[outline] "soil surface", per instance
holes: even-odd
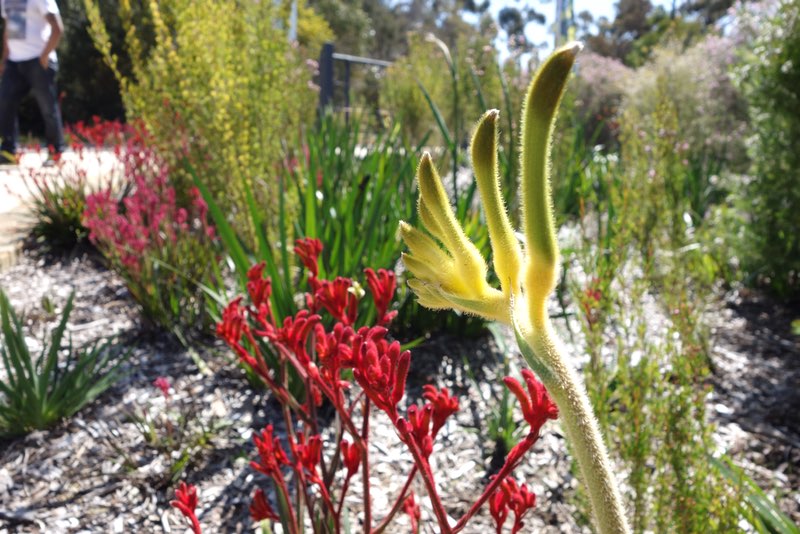
[[[249,385],[225,348],[213,343],[191,354],[164,336],[148,333],[139,323],[138,312],[122,281],[87,257],[48,263],[26,256],[16,266],[0,274],[0,285],[36,336],[51,328],[58,317],[43,308],[61,310],[70,292],[75,290],[75,310],[68,325],[76,346],[112,335],[132,351],[125,365],[126,376],[77,415],[53,428],[0,443],[0,533],[123,532],[186,532],[185,522],[169,505],[176,479],[185,479],[199,487],[199,519],[209,532],[251,532],[247,507],[255,487],[269,484],[247,464],[255,456],[251,434],[270,422],[282,427],[275,404],[259,389]],[[800,341],[791,332],[792,313],[757,295],[741,292],[726,296],[713,322],[714,386],[708,410],[719,426],[717,438],[763,487],[778,497],[782,509],[800,522],[800,442],[799,427]],[[500,391],[503,358],[491,337],[473,339],[439,336],[413,350],[407,403],[416,402],[426,382],[448,387],[459,395],[462,409],[440,433],[431,459],[449,516],[456,518],[467,510],[491,467],[494,444],[485,437],[486,419]],[[514,474],[529,483],[537,495],[537,508],[527,517],[524,532],[567,533],[589,532],[589,528],[576,522],[576,508],[570,502],[578,483],[570,473],[570,461],[559,425],[550,421],[524,464]],[[374,517],[383,517],[404,482],[412,461],[385,416],[376,412],[371,418],[371,455]],[[356,526],[362,501],[360,474],[353,481],[347,502],[352,524]],[[493,525],[485,509],[464,532],[493,532]],[[427,500],[423,498],[423,532],[436,532]],[[152,381],[165,376],[172,386],[166,398]],[[172,421],[178,447],[166,441],[166,420]],[[390,532],[408,532],[407,518],[399,517]],[[147,421],[152,421],[159,439],[149,439]],[[417,495],[425,495],[424,488],[415,484]]]

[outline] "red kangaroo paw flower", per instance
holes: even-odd
[[[169,392],[171,385],[169,381],[166,377],[160,376],[154,380],[153,385],[159,389],[160,389],[166,400],[168,400],[170,395]]]
[[[322,306],[337,320],[349,326],[354,324],[357,316],[358,306],[358,299],[352,288],[353,284],[352,280],[344,277],[338,277],[333,281],[321,280],[319,287],[316,291],[314,297],[314,302]]]
[[[281,465],[289,465],[289,460],[278,438],[273,435],[273,425],[267,425],[260,435],[256,434],[252,437],[259,454],[259,461],[252,461],[250,465],[254,469],[271,477],[275,477],[280,476],[280,471]]]
[[[256,523],[266,519],[279,521],[281,519],[268,502],[262,489],[258,488],[255,492],[249,509],[251,517]]]
[[[371,268],[365,269],[368,285],[372,294],[377,312],[378,321],[380,325],[386,325],[397,315],[396,311],[387,313],[396,289],[396,281],[394,272],[388,271],[384,269],[379,269],[377,273]]]
[[[514,524],[512,528],[512,534],[519,532],[524,526],[522,519],[525,513],[536,505],[536,497],[534,493],[529,490],[525,484],[518,485],[514,479],[507,477],[503,483],[503,491],[508,494],[508,506],[514,513]]]
[[[421,517],[421,509],[419,505],[416,501],[414,492],[412,491],[404,501],[403,504],[403,511],[409,516],[411,524],[411,532],[415,534],[419,532],[419,525]]]
[[[298,360],[302,365],[307,366],[311,360],[306,349],[308,336],[314,329],[321,319],[319,315],[310,315],[307,310],[301,310],[293,317],[286,318],[282,327],[277,329],[271,337],[267,332],[267,337],[274,343],[283,345],[297,356]]]
[[[512,534],[518,533],[524,526],[522,519],[525,514],[535,506],[536,500],[535,494],[529,490],[525,484],[518,485],[513,478],[507,477],[497,488],[489,499],[490,507],[490,512],[496,524],[496,533],[500,533],[510,511],[514,512],[514,523],[512,529]]]
[[[426,461],[431,454],[433,449],[433,438],[430,425],[432,417],[433,407],[431,404],[426,404],[421,409],[414,405],[410,406],[407,413],[408,419],[406,429],[419,448]]]
[[[271,280],[263,275],[266,263],[262,261],[249,269],[247,273],[248,281],[246,285],[248,293],[254,306],[258,309],[264,303],[270,310]],[[270,316],[271,318],[271,309]]]
[[[555,419],[559,416],[557,407],[546,390],[543,384],[536,379],[532,371],[525,369],[521,372],[528,388],[528,395],[524,390],[519,382],[515,379],[511,377],[504,378],[504,382],[511,392],[516,396],[520,403],[524,418],[530,424],[532,433],[538,435],[541,428],[548,419]]]
[[[496,534],[501,534],[503,526],[509,514],[508,503],[509,495],[503,490],[502,485],[497,488],[489,499],[489,506],[490,514],[495,522],[496,528]]]
[[[192,528],[194,534],[201,534],[201,528],[195,512],[198,502],[196,487],[181,480],[178,488],[175,491],[175,497],[177,498],[169,503],[177,509],[191,522]]]
[[[347,471],[347,476],[352,477],[359,469],[361,458],[361,448],[355,443],[351,444],[346,440],[342,440],[341,445],[342,461]]]
[[[377,407],[387,413],[393,421],[397,419],[397,412],[396,407],[404,393],[407,375],[410,364],[410,351],[401,352],[399,343],[395,341],[390,343],[383,338],[386,333],[386,329],[381,327],[373,327],[369,329],[364,328],[360,329],[353,342],[353,373],[356,380],[370,399],[374,402]]]
[[[304,238],[295,240],[295,254],[299,256],[303,264],[308,270],[312,277],[316,278],[318,275],[318,259],[324,247],[319,239]]]
[[[434,439],[439,431],[444,425],[447,419],[458,411],[459,407],[458,398],[450,396],[449,390],[445,387],[438,391],[433,385],[427,384],[423,386],[423,398],[430,402],[433,408],[432,418],[433,422],[433,426],[431,434]]]
[[[322,440],[318,434],[310,437],[306,440],[304,433],[300,431],[296,433],[297,441],[292,448],[295,459],[295,469],[304,469],[310,476],[310,481],[323,485],[323,481],[319,476],[317,468],[321,459]]]

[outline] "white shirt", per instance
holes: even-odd
[[[52,28],[45,18],[49,14],[59,15],[59,10],[55,0],[0,0],[0,13],[5,21],[6,29],[8,37],[9,61],[25,61],[39,57],[43,51],[51,34]],[[51,61],[57,61],[56,54],[53,50],[49,57]]]

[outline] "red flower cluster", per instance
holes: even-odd
[[[451,397],[447,388],[437,389],[429,384],[424,386],[423,398],[428,400],[421,408],[415,405],[409,407],[407,413],[407,421],[402,419],[397,423],[402,436],[409,436],[418,448],[422,456],[426,459],[431,455],[433,448],[433,443],[440,429],[444,426],[446,419],[457,412],[459,407],[457,398]]]
[[[162,159],[158,157],[152,149],[140,147],[136,153],[124,159],[125,175],[133,184],[133,191],[120,202],[115,193],[109,189],[87,196],[84,217],[85,224],[89,231],[89,238],[108,258],[119,263],[135,275],[142,271],[148,257],[162,257],[164,249],[175,249],[180,239],[192,238],[197,233],[211,239],[215,236],[214,229],[206,219],[207,207],[196,187],[190,191],[191,203],[188,209],[177,205],[175,189],[169,185],[169,168]]]
[[[356,444],[352,444],[346,440],[342,440],[340,448],[341,448],[342,461],[347,471],[347,476],[350,477],[357,473],[360,464],[361,456],[361,448]]]
[[[252,461],[250,464],[252,468],[266,475],[271,477],[280,475],[281,466],[290,464],[289,460],[281,445],[280,441],[273,433],[273,426],[269,425],[262,430],[260,436],[254,435],[253,439],[259,455],[259,461]]]
[[[518,380],[511,377],[504,378],[505,384],[517,398],[520,404],[525,419],[531,427],[531,433],[538,435],[541,428],[548,419],[557,419],[558,415],[558,409],[543,384],[536,379],[532,371],[525,369],[521,371],[529,393],[527,395]]]
[[[399,341],[390,342],[385,339],[386,329],[382,327],[377,326],[368,329],[363,327],[354,338],[352,362],[353,374],[356,380],[370,400],[380,409],[388,414],[392,421],[397,420],[397,405],[404,395],[406,380],[410,364],[410,351],[401,352]]]
[[[389,307],[394,297],[396,286],[396,281],[394,273],[380,268],[377,273],[368,267],[365,271],[368,285],[372,294],[377,312],[379,325],[387,325],[396,317],[397,311],[388,312]]]
[[[190,521],[192,528],[194,534],[201,534],[201,528],[198,520],[196,516],[196,509],[198,502],[197,491],[195,486],[181,481],[178,488],[174,491],[176,499],[171,501],[170,504],[177,509]]]
[[[160,376],[154,380],[153,385],[161,391],[165,398],[165,399],[169,400],[170,395],[169,390],[170,392],[171,385],[169,381],[166,377]]]
[[[107,146],[112,146],[116,147],[125,144],[128,139],[140,139],[140,129],[117,121],[107,121],[98,116],[93,116],[89,124],[81,120],[64,128],[66,134],[71,140],[72,149],[81,150],[87,144],[100,148]]]
[[[268,502],[262,488],[257,488],[255,492],[249,509],[251,517],[256,523],[266,519],[269,520],[280,520],[280,518]]]
[[[603,297],[603,293],[600,287],[600,280],[597,278],[593,278],[589,285],[584,289],[581,301],[581,304],[588,324],[590,328],[597,322],[600,311],[599,306]]]
[[[495,522],[497,534],[501,534],[503,526],[508,516],[510,511],[514,513],[514,523],[512,529],[512,534],[518,533],[524,526],[522,519],[525,513],[534,507],[536,502],[536,497],[534,493],[529,490],[525,484],[518,485],[513,478],[507,477],[503,481],[498,489],[494,492],[489,500],[490,504],[490,513]]]
[[[537,439],[545,420],[557,417],[557,410],[542,384],[528,371],[522,371],[528,392],[518,381],[507,377],[506,384],[519,400],[526,421],[532,426],[528,435],[509,454],[496,480],[490,483],[473,507],[453,526],[449,525],[428,461],[439,431],[459,408],[458,400],[447,388],[423,387],[424,404],[409,406],[403,418],[399,415],[411,361],[410,351],[402,351],[399,342],[388,339],[387,325],[396,314],[388,310],[395,290],[395,275],[385,270],[365,272],[377,314],[375,325],[355,328],[360,297],[355,282],[343,277],[330,281],[319,278],[322,247],[318,240],[298,239],[295,250],[307,270],[310,291],[306,296],[307,308],[277,323],[270,303],[271,285],[262,263],[249,270],[247,288],[251,304],[245,306],[241,297],[232,301],[224,311],[216,333],[235,350],[242,362],[252,368],[264,381],[282,405],[288,427],[285,438],[278,438],[271,424],[253,438],[259,456],[250,466],[272,479],[290,518],[283,518],[291,534],[299,532],[301,518],[292,507],[298,500],[290,497],[286,473],[293,473],[293,486],[304,494],[303,505],[339,524],[350,479],[360,470],[364,488],[364,524],[372,526],[369,491],[369,413],[372,405],[387,414],[414,458],[415,466],[405,487],[401,490],[389,515],[380,522],[383,528],[401,508],[411,516],[413,532],[419,529],[420,509],[409,487],[417,472],[424,480],[441,532],[458,533],[485,502],[490,499],[498,518],[515,512],[515,532],[522,526],[521,516],[534,505],[535,497],[523,486],[518,488],[508,476]],[[330,458],[321,454],[324,446],[315,417],[325,398],[334,409],[342,426]],[[274,517],[263,492],[256,491],[250,510],[254,519]],[[296,397],[289,386],[289,373],[294,371],[306,394]],[[336,321],[330,328],[316,312],[326,312]],[[330,486],[337,478],[344,483],[335,493]],[[260,343],[267,340],[273,351],[268,354]],[[344,477],[335,477],[333,469],[344,469]],[[359,412],[361,429],[352,414]],[[291,427],[302,424],[302,431]]]

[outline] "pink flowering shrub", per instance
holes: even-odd
[[[169,328],[202,328],[205,318],[203,298],[197,282],[203,280],[216,261],[213,246],[216,231],[207,221],[207,206],[196,188],[189,189],[186,199],[181,199],[169,179],[170,169],[153,149],[144,144],[128,145],[118,152],[126,181],[126,192],[120,197],[114,190],[106,189],[87,197],[84,219],[92,243],[100,250],[110,267],[124,278],[131,294],[141,307],[146,321]]]
[[[116,190],[123,185],[118,166],[114,164],[120,155],[144,144],[138,130],[130,125],[114,121],[104,121],[96,116],[91,123],[80,122],[65,127],[72,154],[60,160],[54,168],[36,166],[24,168],[23,175],[28,194],[24,201],[32,206],[33,221],[29,232],[36,246],[46,253],[71,252],[87,243],[88,231],[83,222],[87,196],[103,190]]]
[[[626,89],[634,74],[633,70],[618,60],[590,52],[584,52],[578,60],[574,87],[575,99],[574,112],[583,126],[585,138],[595,144],[601,144],[610,149],[616,148],[619,131],[619,109],[623,101]]]
[[[318,278],[317,260],[322,248],[318,240],[299,239],[296,249],[309,273],[308,307],[279,323],[274,320],[270,302],[271,280],[263,276],[264,264],[255,265],[249,272],[248,301],[239,296],[227,306],[216,332],[264,383],[281,405],[283,424],[269,424],[252,438],[258,454],[249,465],[271,482],[278,505],[272,505],[263,486],[255,489],[250,510],[253,521],[280,520],[289,534],[302,533],[304,525],[311,525],[313,532],[340,532],[349,522],[344,516],[344,504],[354,476],[360,473],[362,510],[358,511],[365,532],[396,532],[391,521],[401,510],[410,516],[412,532],[419,532],[422,510],[410,486],[418,476],[424,485],[439,532],[453,534],[464,530],[472,517],[487,503],[498,533],[513,514],[513,534],[523,529],[523,517],[535,506],[535,496],[525,484],[518,484],[511,474],[539,438],[542,426],[559,412],[544,387],[528,369],[522,372],[525,385],[508,376],[503,381],[518,402],[529,432],[511,449],[497,475],[480,491],[471,507],[452,523],[437,486],[430,460],[436,438],[448,419],[459,410],[459,400],[446,389],[429,384],[423,386],[422,403],[403,403],[412,354],[388,337],[387,327],[396,314],[388,309],[396,288],[394,272],[365,270],[368,287],[377,310],[377,324],[356,328],[359,293],[351,290],[359,285],[353,280],[341,277],[331,281]],[[406,484],[388,500],[393,506],[379,518],[372,507],[370,473],[370,417],[388,417],[410,456]],[[175,505],[199,532],[196,514],[196,488],[180,485]],[[328,436],[318,416],[324,403],[335,411],[337,432]],[[287,378],[289,371],[296,373],[305,386],[299,394],[292,391]],[[278,356],[274,360],[266,357],[265,344]],[[329,328],[323,314],[334,321]]]

